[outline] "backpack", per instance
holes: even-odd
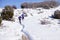
[[[24,13],[20,16],[22,16],[22,19],[24,19]]]
[[[21,16],[19,16],[18,19],[21,20]]]

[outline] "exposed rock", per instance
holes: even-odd
[[[22,40],[29,40],[29,36],[28,38],[26,35],[22,35]]]
[[[60,11],[58,10],[57,9],[54,13],[54,18],[59,19],[60,19]]]

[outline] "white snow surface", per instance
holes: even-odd
[[[22,31],[22,27],[19,23],[7,21],[3,21],[2,24],[3,24],[1,28],[0,29],[0,40],[16,40],[21,39],[22,34],[21,29]]]
[[[58,8],[54,9],[52,9],[46,10],[47,9],[42,9],[43,11],[43,13],[38,14],[35,12],[33,13],[32,11],[33,16],[29,17],[29,18],[24,20],[23,23],[25,27],[23,30],[29,34],[32,40],[60,40],[60,24],[58,24],[60,20],[51,18],[52,17],[49,17],[53,15],[55,10],[58,10]],[[47,24],[43,24],[45,25],[41,24],[41,20],[42,22],[43,20],[47,22],[51,22]]]
[[[51,18],[52,15],[54,14],[54,11],[59,10],[60,6],[57,7],[57,8],[51,8],[51,9],[42,9],[42,8],[40,8],[41,10],[39,10],[39,8],[36,9],[16,9],[16,10],[14,10],[14,16],[13,17],[15,21],[7,21],[7,20],[4,20],[2,21],[2,24],[0,28],[0,40],[23,40],[21,38],[22,37],[22,34],[28,34],[30,36],[31,40],[60,40],[60,24],[57,23],[60,23],[60,20],[58,19]],[[20,24],[18,19],[19,16],[21,16],[22,12],[24,11],[25,12],[27,13],[28,16],[27,17],[26,16],[24,20],[22,20],[22,23],[23,25]],[[46,24],[42,24],[42,21],[45,22]],[[24,25],[24,28],[23,28],[23,25]],[[30,15],[32,14],[33,16]],[[22,11],[22,10],[24,10]],[[22,31],[22,30],[24,30]]]

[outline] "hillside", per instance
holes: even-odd
[[[4,20],[3,19],[2,24],[0,28],[0,40],[23,40],[22,37],[22,35],[25,35],[26,38],[26,36],[31,40],[60,40],[60,23],[59,25],[60,21],[59,19],[56,19],[50,17],[55,13],[53,12],[60,9],[60,6],[57,6],[59,7],[48,9],[39,8],[35,9],[15,9],[14,12],[14,17],[13,15],[14,21],[8,21]],[[22,24],[19,23],[18,17],[21,16],[22,12],[23,13],[23,10],[27,15],[24,19],[23,21],[22,19]]]
[[[41,8],[39,7],[46,9],[54,8],[55,7],[59,6],[59,2],[51,0],[50,1],[46,1],[40,2],[32,2],[34,3],[31,2],[27,3],[29,2],[24,2],[21,4],[21,8]]]

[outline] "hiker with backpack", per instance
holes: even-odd
[[[21,25],[21,16],[18,17],[20,23]]]
[[[20,23],[21,25],[21,21],[24,20],[25,15],[24,17],[25,12],[24,11],[21,15],[21,16],[18,17]]]
[[[24,20],[24,13],[20,16],[22,16],[22,20]]]

